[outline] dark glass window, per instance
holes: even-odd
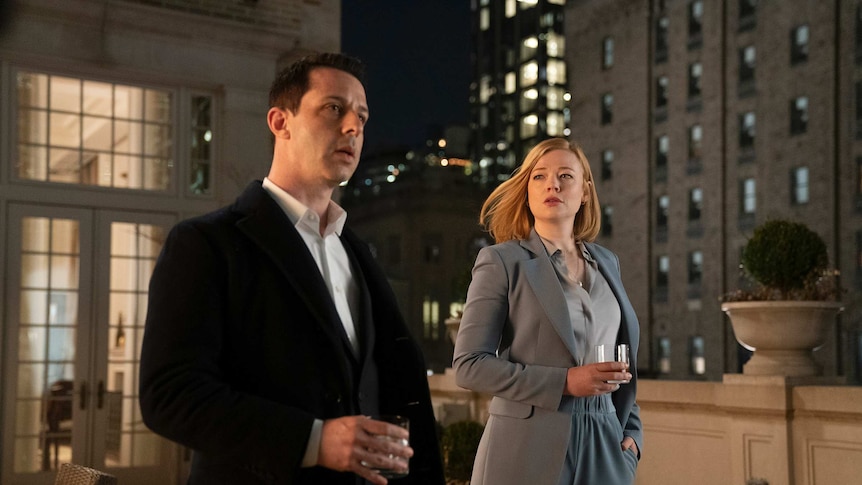
[[[669,200],[669,196],[664,195],[657,198],[656,211],[656,223],[657,229],[662,230],[667,230],[668,224]]]
[[[796,64],[804,62],[808,60],[809,48],[809,28],[807,24],[796,27],[791,30],[791,64]]]
[[[667,60],[668,54],[668,43],[669,17],[663,16],[658,18],[656,22],[655,53],[655,62],[663,62]]]
[[[740,94],[747,94],[749,90],[753,90],[755,78],[756,54],[756,50],[755,46],[747,46],[739,49],[739,88]]]
[[[698,285],[701,283],[702,277],[703,255],[701,251],[691,251],[688,255],[688,285]]]
[[[613,172],[614,152],[611,150],[603,150],[602,153],[602,168],[601,172],[602,176],[602,180],[609,180],[613,178]]]
[[[703,193],[701,188],[694,188],[689,191],[688,218],[689,222],[695,222],[700,221],[701,217],[703,200]]]
[[[862,64],[862,5],[857,6],[855,25],[855,58],[857,64]]]
[[[689,161],[695,161],[700,159],[702,151],[702,129],[701,125],[694,125],[689,128],[688,145],[688,155]]]
[[[666,107],[668,99],[668,86],[669,82],[667,76],[659,76],[656,81],[656,108],[662,108]]]
[[[657,138],[656,143],[656,166],[657,172],[664,171],[666,176],[666,171],[668,162],[669,146],[669,137],[666,135],[662,135]]]
[[[603,125],[611,123],[613,118],[613,94],[607,93],[602,96],[601,101],[601,124]]]
[[[703,2],[700,0],[693,0],[688,7],[688,36],[689,34],[688,45],[689,48],[699,48],[702,44],[703,16]]]
[[[857,81],[855,84],[855,109],[856,139],[862,139],[862,81]]]
[[[701,336],[692,336],[689,341],[690,363],[690,370],[691,374],[701,376],[706,373],[705,342],[704,338]]]
[[[603,236],[613,236],[613,207],[608,205],[604,205],[602,209],[602,219],[601,223],[602,233]]]
[[[701,63],[696,62],[689,65],[688,78],[688,97],[691,98],[699,97],[701,94],[701,89],[702,67]]]
[[[657,339],[656,346],[656,365],[658,373],[663,374],[670,374],[671,370],[671,341],[669,337],[664,336]]]
[[[754,112],[747,112],[739,115],[739,145],[740,149],[744,150],[753,148],[756,134],[756,118]]]
[[[803,96],[804,97],[798,97],[790,102],[790,131],[791,135],[795,135],[805,133],[807,130],[808,116],[808,98]]]
[[[748,30],[752,28],[756,25],[757,0],[739,0],[739,30]]]

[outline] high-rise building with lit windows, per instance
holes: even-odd
[[[563,28],[563,11],[566,0],[473,0],[474,74],[471,90],[471,127],[473,134],[473,161],[479,165],[473,176],[484,186],[493,186],[506,179],[532,146],[548,136],[568,136],[570,94],[567,87],[566,44]]]
[[[862,383],[862,21],[862,0],[577,0],[565,6],[566,55],[571,91],[571,139],[580,142],[592,166],[604,214],[599,242],[619,254],[624,282],[642,324],[638,367],[656,378],[721,380],[724,373],[735,373],[745,357],[720,306],[719,296],[746,283],[739,270],[741,251],[757,225],[777,217],[805,223],[826,241],[831,266],[840,272],[844,309],[824,346],[813,354],[827,376],[845,376],[849,382]]]

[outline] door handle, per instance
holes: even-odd
[[[79,393],[79,402],[80,410],[85,410],[87,406],[87,400],[88,396],[87,391],[87,381],[81,381]]]

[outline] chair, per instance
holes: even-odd
[[[54,483],[54,485],[117,485],[117,477],[91,468],[69,463],[63,463],[60,467]]]
[[[74,381],[66,380],[61,380],[53,383],[46,394],[43,402],[44,422],[46,426],[42,435],[43,454],[42,459],[42,470],[51,470],[51,453],[53,444],[53,468],[57,469],[59,462],[59,446],[71,444],[72,405],[74,389]]]

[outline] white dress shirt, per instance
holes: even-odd
[[[327,215],[328,224],[320,234],[320,219],[318,215],[267,178],[264,178],[262,186],[279,205],[299,233],[313,257],[329,291],[355,356],[359,356],[359,343],[355,326],[359,308],[359,287],[353,275],[349,258],[340,238],[347,216],[346,211],[333,201],[328,202]],[[306,467],[315,466],[317,462],[323,422],[315,418],[302,466]]]

